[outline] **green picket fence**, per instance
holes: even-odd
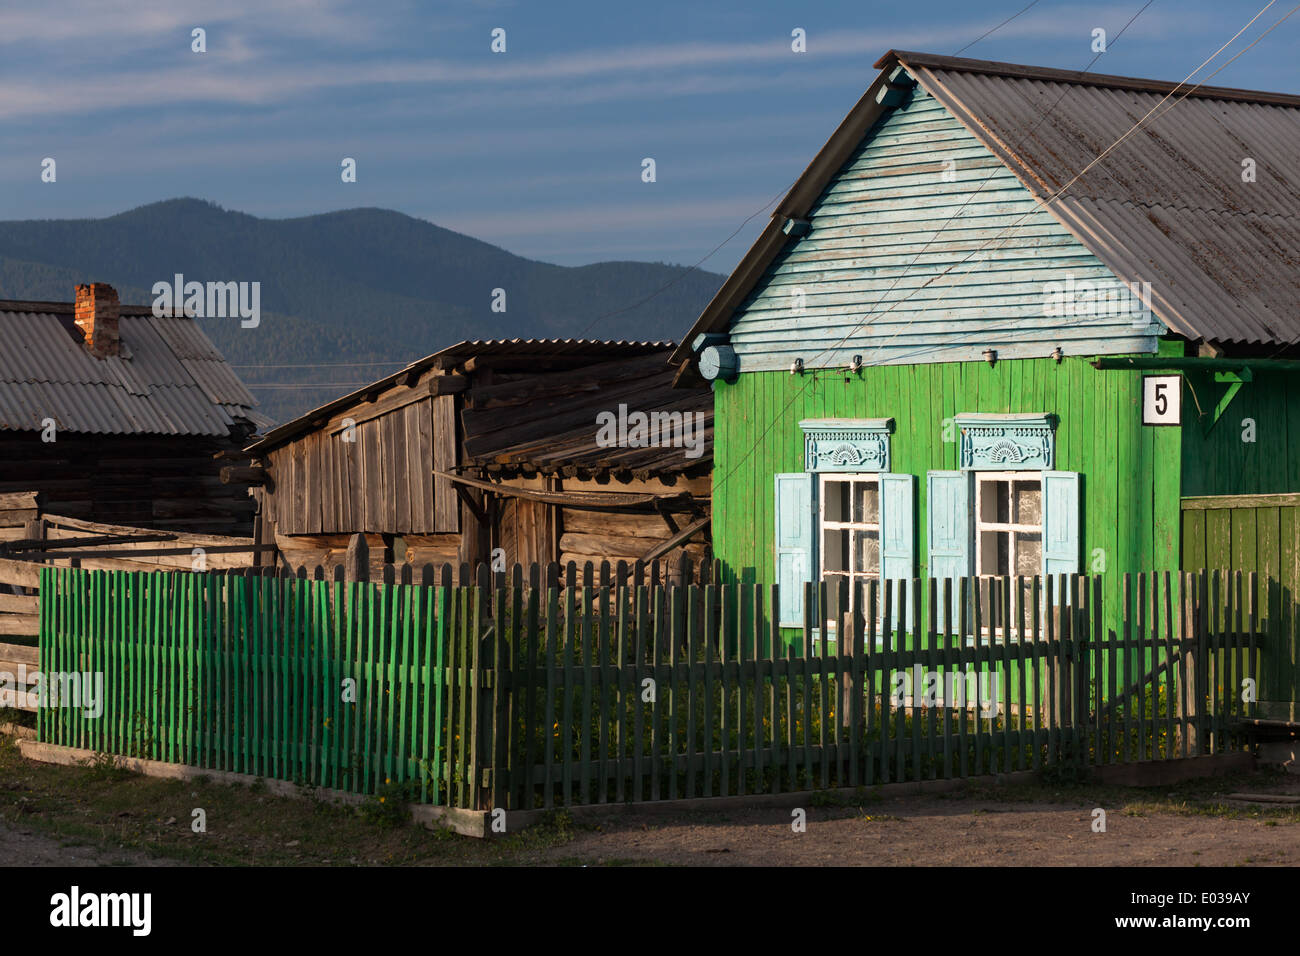
[[[468,805],[465,766],[474,759],[453,716],[466,698],[477,697],[470,628],[478,623],[457,613],[465,602],[462,590],[447,587],[315,581],[290,578],[215,574],[110,572],[47,568],[42,570],[40,664],[43,673],[102,673],[105,691],[101,716],[91,717],[80,707],[43,707],[38,710],[38,738],[46,742],[369,794],[386,785],[410,785],[423,801]]]
[[[1219,753],[1243,746],[1238,722],[1255,714],[1241,681],[1254,678],[1258,654],[1255,613],[1240,576],[1148,574],[1125,582],[1123,609],[1102,608],[1101,578],[916,580],[885,590],[872,581],[853,595],[809,584],[801,645],[789,645],[776,626],[777,589],[743,584],[640,584],[623,567],[564,577],[554,567],[479,576],[474,587],[427,573],[422,585],[212,574],[42,571],[40,661],[46,672],[86,671],[104,674],[106,698],[98,719],[73,708],[41,708],[37,728],[42,741],[366,793],[397,784],[420,800],[457,807],[513,809],[798,791]]]

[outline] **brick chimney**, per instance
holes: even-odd
[[[76,285],[75,325],[81,330],[85,344],[96,358],[102,358],[120,355],[119,325],[120,304],[117,292],[111,285],[104,283]]]

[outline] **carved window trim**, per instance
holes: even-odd
[[[886,473],[890,471],[890,434],[895,426],[892,418],[880,419],[821,419],[803,420],[798,423],[804,434],[804,463],[806,471],[812,473]]]
[[[959,468],[964,471],[1046,471],[1055,469],[1055,438],[1056,416],[1048,414],[1014,415],[960,414],[953,418],[959,433]]]

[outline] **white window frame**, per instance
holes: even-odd
[[[849,610],[856,613],[857,588],[851,587],[855,580],[878,580],[880,575],[880,538],[882,530],[880,520],[880,488],[879,473],[826,472],[818,474],[818,518],[816,543],[817,551],[817,582],[824,582],[828,574],[844,578],[850,586],[849,595]],[[849,535],[848,559],[850,567],[842,570],[829,570],[825,568],[825,531],[847,531]],[[875,523],[852,521],[852,510],[854,502],[853,486],[859,484],[874,486],[877,502]],[[826,487],[831,484],[849,485],[850,521],[829,520],[826,515],[829,498]],[[852,567],[857,551],[855,547],[859,533],[875,533],[877,544],[877,566],[871,570],[856,570]],[[834,622],[827,621],[830,633],[834,633]]]
[[[843,578],[851,584],[855,581],[880,583],[882,555],[880,549],[882,531],[880,519],[881,491],[880,472],[818,472],[817,492],[818,500],[817,524],[815,529],[816,571],[814,581],[824,583],[828,573]],[[863,571],[828,571],[825,567],[825,534],[826,530],[844,530],[850,533],[849,556],[852,563],[856,532],[873,532],[877,537],[877,564],[874,569]],[[835,521],[826,518],[827,500],[826,487],[828,483],[852,484],[856,482],[874,485],[877,497],[877,522]],[[876,613],[876,648],[883,647],[884,596],[878,589]],[[824,633],[830,642],[836,641],[838,620],[828,617],[824,621]],[[857,588],[849,588],[849,611],[867,617],[867,608],[857,608]],[[862,589],[864,602],[869,600],[869,586]],[[814,631],[814,647],[820,640],[821,634]],[[853,501],[850,492],[850,517]]]
[[[981,582],[988,578],[1003,577],[995,572],[986,572],[983,566],[983,538],[985,533],[1008,533],[1008,575],[1012,579],[1022,576],[1025,580],[1025,596],[1032,592],[1032,580],[1035,575],[1019,575],[1014,571],[1016,534],[1038,534],[1040,566],[1044,536],[1043,511],[1043,480],[1041,471],[1018,470],[1014,471],[975,471],[974,499],[971,506],[974,513],[974,568],[976,581]],[[1033,525],[1014,521],[1002,522],[983,520],[983,484],[1007,482],[1009,495],[1007,514],[1013,516],[1015,509],[1014,483],[1018,482],[1036,482],[1039,492],[1039,524]],[[993,637],[1000,637],[1007,632],[1016,641],[1020,641],[1019,617],[1013,597],[1013,619],[1005,632],[1000,626]],[[1045,588],[1040,591],[1040,615],[1045,612]],[[990,630],[986,623],[981,625],[981,638],[990,638]],[[973,636],[967,636],[967,642],[973,645]],[[1041,577],[1041,569],[1035,573]]]

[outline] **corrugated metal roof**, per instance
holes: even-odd
[[[1152,309],[1168,328],[1193,340],[1281,344],[1300,340],[1300,165],[1300,96],[1212,87],[1189,90],[1174,83],[891,50],[875,64],[881,72],[772,214],[771,221],[672,356],[674,364],[688,360],[697,335],[727,329],[736,310],[788,243],[780,226],[789,217],[804,217],[882,111],[876,96],[900,64],[1012,170],[1041,202],[1052,196],[1172,92],[1167,101],[1130,136],[1046,208],[1122,280],[1152,283]],[[1255,160],[1255,182],[1242,181],[1242,159]]]
[[[492,474],[576,474],[583,477],[620,472],[640,477],[657,477],[709,470],[712,462],[713,394],[707,386],[685,391],[672,388],[675,371],[666,361],[668,343],[658,348],[666,360],[659,360],[656,353],[623,353],[582,366],[590,371],[580,382],[562,374],[551,377],[545,371],[507,384],[493,382],[484,386],[473,376],[461,412],[463,464],[482,467]],[[611,447],[597,443],[601,413],[618,416],[620,403],[629,411],[676,418],[671,429],[652,445]],[[685,423],[693,447],[687,448],[678,423]],[[481,386],[491,395],[491,401],[480,401]],[[656,431],[668,418],[656,417]]]
[[[156,318],[140,307],[123,307],[119,325],[122,355],[100,359],[93,356],[70,330],[72,303],[0,302],[0,430],[42,430],[44,420],[53,418],[59,430],[74,433],[228,435],[233,424],[258,424],[250,410],[257,403],[194,321],[183,317]]]
[[[1300,166],[1300,98],[1232,91],[1201,90],[1183,99],[1171,86],[1112,78],[1060,79],[1047,70],[1044,78],[995,72],[999,64],[980,64],[975,70],[947,59],[899,52],[898,61],[1002,160],[1048,209],[1123,280],[1152,282],[1153,310],[1171,330],[1188,337],[1226,342],[1279,343],[1300,339]],[[1075,176],[1141,120],[1143,125],[1076,181]],[[1243,181],[1241,162],[1255,160],[1255,181]]]
[[[300,434],[310,430],[321,420],[367,396],[377,396],[408,376],[421,374],[437,364],[453,359],[492,355],[506,355],[518,357],[590,357],[594,359],[641,355],[674,348],[675,342],[621,341],[570,339],[503,339],[499,340],[469,340],[460,342],[413,362],[396,372],[337,398],[271,430],[244,450],[251,452],[263,452],[283,444]]]
[[[536,355],[549,357],[566,356],[629,356],[654,352],[674,347],[675,342],[589,340],[583,339],[517,339],[469,340],[461,342],[439,351],[427,359],[467,356],[507,355],[515,356]]]

